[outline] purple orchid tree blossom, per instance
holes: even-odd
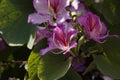
[[[102,43],[102,41],[100,41],[108,36],[107,31],[107,29],[104,23],[100,21],[99,17],[90,12],[89,12],[87,13],[85,14],[87,15],[81,16],[78,18],[78,22],[82,25],[83,25],[85,33],[85,35],[97,42]]]
[[[53,18],[56,19],[57,24],[58,23],[64,22],[65,20],[70,18],[69,14],[70,13],[66,11],[66,6],[68,6],[70,1],[71,0],[33,0],[33,4],[35,9],[36,9],[37,12],[35,13],[30,14],[28,18],[28,23],[30,23],[30,22],[34,24],[40,24],[44,22],[51,21]]]
[[[0,51],[5,50],[7,47],[1,36],[0,37]]]
[[[67,23],[62,23],[64,24],[57,24],[57,25],[53,30],[52,35],[48,38],[49,46],[47,48],[40,50],[40,54],[43,55],[47,53],[49,51],[53,51],[51,50],[58,49],[62,51],[59,52],[54,54],[60,54],[61,53],[65,54],[70,51],[70,49],[74,48],[74,46],[75,48],[77,44],[76,41],[74,41],[72,40],[74,36],[77,36],[75,35],[79,32],[75,30],[72,25],[71,25]]]

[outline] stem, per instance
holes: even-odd
[[[17,61],[11,60],[13,61],[2,61],[4,62],[0,63],[0,66],[6,66],[14,64],[20,64],[20,68],[21,67],[28,62],[26,61]]]
[[[79,50],[81,46],[82,45],[86,42],[85,41],[84,36],[81,36],[79,40],[78,39],[77,51],[79,54]]]

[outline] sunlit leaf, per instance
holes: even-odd
[[[58,55],[51,53],[47,53],[45,56],[41,57],[38,68],[38,75],[40,80],[56,80],[64,76],[67,72],[71,65],[71,59],[67,59],[64,55]]]

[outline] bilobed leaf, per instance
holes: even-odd
[[[112,37],[108,38],[104,44],[102,44],[104,52],[105,52],[104,55],[94,56],[95,61],[98,67],[103,74],[104,72],[104,74],[116,79],[120,79],[120,38],[119,38]],[[118,28],[117,29],[113,28],[115,29],[111,29],[113,33],[119,34],[118,31],[119,27],[116,26],[114,26]]]
[[[36,28],[30,24],[27,23],[28,15],[33,12],[32,4],[32,0],[1,0],[0,3],[0,32],[2,35],[4,39],[7,43],[8,45],[13,46],[21,46],[25,44],[28,44],[27,46],[29,47],[27,48],[32,48],[34,42],[35,34],[34,36]]]
[[[68,59],[64,56],[66,55],[61,55],[63,54],[59,55],[51,53],[47,53],[47,54],[41,57],[38,68],[38,75],[40,80],[57,80],[65,75],[69,69],[71,65],[71,60],[69,57]]]

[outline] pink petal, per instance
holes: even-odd
[[[57,26],[54,30],[56,40],[60,41],[61,42],[65,45],[66,45],[65,36],[66,38],[66,36],[62,30],[63,29],[61,29],[58,27]]]
[[[64,9],[62,11],[57,14],[57,17],[56,22],[59,23],[63,23],[65,20],[70,19],[71,19],[71,18],[68,12]]]
[[[28,17],[28,23],[39,24],[44,23],[42,22],[46,22],[46,21],[51,19],[51,16],[49,15],[41,15],[37,13],[33,13],[32,15],[31,13]]]
[[[38,13],[45,14],[46,14],[49,15],[47,14],[51,15],[51,14],[48,8],[48,0],[34,0],[33,3],[34,7]]]
[[[69,47],[63,54],[65,54],[71,50],[72,48],[76,47],[77,44],[74,40]]]
[[[64,8],[70,4],[70,0],[54,0],[59,2],[58,9],[61,13],[63,9],[66,9]]]
[[[88,12],[87,11],[84,4],[83,3],[79,3],[79,5],[77,11],[76,11],[78,16],[84,15]]]
[[[77,35],[78,31],[74,30],[70,30],[67,35],[68,39],[67,37],[68,41],[71,41],[74,36]]]
[[[47,38],[51,33],[44,27],[37,27],[36,38],[36,39],[34,43],[35,46],[41,39],[42,39],[46,37]]]
[[[86,15],[78,18],[78,22],[82,25],[84,26],[84,28],[85,34],[95,41],[101,43],[102,43],[101,40],[102,39],[106,38],[108,35],[107,33],[106,35],[107,29],[103,22],[101,22],[98,16],[93,14],[94,13],[88,12]]]
[[[48,38],[49,46],[47,48],[43,49],[41,49],[39,53],[41,54],[39,55],[44,55],[48,52],[54,49],[56,49],[56,48],[53,43],[52,40],[52,38]]]

